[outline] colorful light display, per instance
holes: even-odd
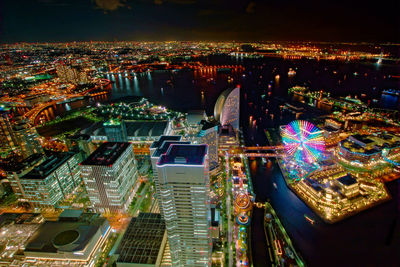
[[[300,120],[296,120],[288,124],[283,130],[281,134],[282,136],[282,141],[287,155],[293,159],[300,164],[306,163],[310,164],[315,162],[320,159],[325,148],[325,143],[324,138],[320,129],[311,123],[306,121]]]

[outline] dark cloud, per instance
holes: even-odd
[[[123,0],[95,0],[97,7],[105,11],[105,12],[110,11],[114,11],[120,8],[120,7],[124,7],[126,5],[122,2],[126,2]]]
[[[202,40],[305,40],[328,41],[400,41],[399,22],[398,16],[399,0],[382,0],[377,4],[362,0],[334,0],[330,1],[310,0],[297,1],[289,0],[0,0],[0,42],[31,41],[116,40]]]
[[[247,6],[246,11],[248,13],[255,13],[255,11],[256,3],[251,1]]]

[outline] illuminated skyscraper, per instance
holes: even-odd
[[[0,111],[0,141],[1,153],[1,157],[4,158],[8,157],[15,153],[17,142],[12,127],[10,110],[8,109],[3,109],[3,107]]]
[[[43,153],[42,147],[39,141],[39,137],[37,133],[35,128],[30,124],[29,120],[20,116],[16,116],[12,114],[10,110],[0,110],[0,144],[2,157],[5,158],[10,156],[17,155],[21,156],[22,158],[26,158],[36,153]]]
[[[130,143],[110,142],[104,143],[84,161],[80,164],[82,176],[91,202],[96,210],[103,212],[125,212],[129,206],[134,194],[133,187],[137,179],[138,174],[132,145]]]
[[[211,266],[211,253],[212,245],[210,231],[210,224],[209,215],[210,211],[209,188],[209,175],[207,149],[207,145],[171,144],[167,152],[160,157],[157,163],[158,178],[159,182],[158,192],[159,202],[162,207],[171,252],[172,266]]]
[[[236,131],[239,130],[239,125],[240,103],[240,87],[236,87],[235,89],[231,90],[229,89],[224,91],[219,97],[215,105],[214,112],[214,116],[216,120],[220,121],[222,126],[226,126],[231,125]]]
[[[156,196],[159,201],[160,199],[158,195],[157,195],[160,190],[160,182],[158,178],[157,163],[160,157],[167,152],[168,149],[171,144],[190,144],[190,142],[184,142],[179,140],[181,140],[181,136],[161,136],[159,140],[154,142],[150,148],[151,161],[152,165],[153,173],[153,180],[155,184],[156,190]],[[162,213],[163,215],[162,206],[163,205],[159,205],[161,215]]]
[[[39,137],[35,128],[30,123],[28,119],[22,118],[20,115],[15,121],[13,125],[13,131],[18,145],[20,150],[20,154],[25,158],[30,156],[36,153],[43,153],[43,149],[39,141]]]

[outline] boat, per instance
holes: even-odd
[[[388,90],[383,90],[382,94],[391,95],[398,96],[400,95],[400,91],[398,90],[390,89],[386,89]]]
[[[277,185],[274,181],[273,185],[275,188],[276,189],[277,189]]]
[[[304,215],[305,219],[311,223],[312,224],[316,223],[315,222],[314,220],[309,217],[305,214]]]

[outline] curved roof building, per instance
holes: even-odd
[[[236,87],[236,88],[223,91],[217,100],[214,109],[214,115],[215,119],[219,121],[222,126],[232,125],[233,128],[237,130],[239,129],[239,125],[240,103],[240,87]]]

